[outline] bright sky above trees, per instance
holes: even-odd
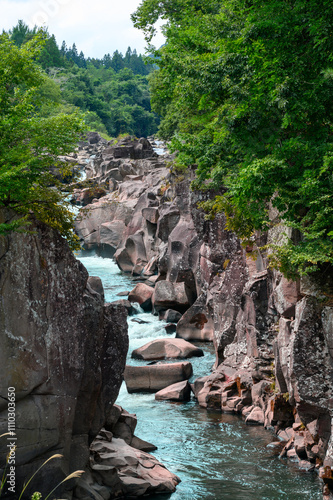
[[[142,32],[134,28],[130,16],[140,4],[140,0],[93,0],[36,0],[0,0],[0,10],[1,14],[0,25],[0,31],[11,29],[21,19],[32,28],[35,24],[48,27],[50,34],[54,34],[59,46],[64,39],[68,46],[75,43],[79,51],[83,51],[86,57],[94,57],[101,58],[107,53],[113,53],[116,49],[124,54],[128,46],[137,49],[138,53],[144,53],[145,42]],[[157,47],[163,43],[163,38],[160,34],[154,41]]]

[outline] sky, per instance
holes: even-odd
[[[128,46],[136,49],[138,53],[144,54],[146,44],[142,32],[133,26],[130,16],[140,4],[142,0],[0,0],[0,31],[12,29],[20,18],[31,27],[35,25],[48,27],[49,33],[55,35],[59,47],[64,39],[69,47],[74,43],[80,53],[81,49],[86,57],[102,58],[107,53],[112,54],[116,49],[125,54]],[[152,42],[158,47],[164,43],[163,36],[159,33]]]

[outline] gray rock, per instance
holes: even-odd
[[[117,396],[123,376],[124,364],[128,346],[127,329],[123,307],[103,304],[103,294],[98,280],[88,280],[88,273],[81,263],[75,259],[65,240],[54,231],[39,223],[33,223],[34,234],[13,233],[0,239],[0,279],[2,294],[0,309],[0,324],[1,346],[0,361],[3,371],[0,383],[0,434],[7,431],[7,399],[8,387],[15,387],[16,403],[17,446],[16,453],[20,458],[16,465],[16,484],[19,491],[24,479],[32,475],[43,461],[55,452],[63,454],[65,459],[49,462],[38,474],[38,489],[44,495],[50,491],[50,476],[54,484],[73,468],[83,468],[87,459],[88,440],[98,434]],[[5,443],[1,442],[1,463],[5,463],[6,452]],[[12,213],[1,211],[1,222],[13,217]]]
[[[126,367],[124,376],[127,389],[129,393],[138,392],[156,392],[177,382],[188,380],[191,376],[193,371],[191,363],[187,362],[178,362],[180,363],[160,364],[161,363],[145,366],[133,366],[127,365]]]

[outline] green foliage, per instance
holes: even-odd
[[[43,47],[44,33],[39,32],[25,44],[17,47],[4,32],[0,37],[0,207],[12,208],[21,215],[20,224],[25,226],[28,222],[28,216],[32,214],[39,220],[60,231],[73,247],[77,246],[77,240],[73,232],[73,217],[59,190],[54,187],[58,183],[52,173],[55,167],[65,175],[67,170],[58,160],[59,155],[66,155],[75,149],[78,140],[84,129],[82,120],[78,113],[67,114],[61,113],[45,117],[41,111],[42,107],[50,105],[45,88],[52,86],[55,96],[51,105],[55,105],[59,95],[36,61]],[[11,224],[0,224],[0,235],[10,230],[17,229],[18,221]]]
[[[44,81],[43,87],[38,91],[49,97],[40,113],[45,117],[59,113],[58,104],[62,104],[63,112],[67,114],[78,108],[87,113],[85,119],[88,128],[108,136],[116,136],[120,133],[126,132],[140,136],[147,136],[156,132],[158,123],[158,116],[150,110],[150,96],[147,76],[154,68],[147,58],[147,65],[144,58],[129,46],[124,57],[117,49],[112,55],[106,54],[102,59],[86,58],[81,50],[80,54],[75,43],[69,48],[64,41],[59,50],[54,36],[44,29],[44,44],[37,56],[39,64],[46,70],[50,78]],[[9,32],[11,39],[18,47],[22,46],[36,35],[37,28],[30,29],[23,21],[19,21],[17,25]]]
[[[332,123],[333,101],[333,39],[331,35],[333,23],[333,4],[329,1],[305,0],[263,1],[227,0],[222,3],[212,0],[206,2],[173,0],[144,0],[133,16],[134,24],[144,31],[149,43],[157,19],[163,19],[166,44],[153,52],[160,68],[150,77],[152,89],[152,108],[163,116],[160,127],[160,136],[172,140],[172,149],[178,151],[177,166],[197,165],[197,177],[192,187],[202,189],[213,188],[221,192],[209,207],[212,213],[223,210],[227,216],[227,228],[236,231],[241,238],[250,239],[256,230],[266,230],[279,223],[286,228],[284,241],[273,248],[272,263],[290,277],[320,270],[333,263],[332,229],[333,225],[333,134]],[[280,215],[272,221],[269,213],[272,207]]]

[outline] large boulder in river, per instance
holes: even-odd
[[[159,391],[155,394],[155,400],[167,400],[180,402],[183,401],[189,401],[191,396],[191,389],[190,385],[188,381],[184,381],[172,385],[166,388]]]
[[[176,358],[182,358],[199,357],[204,355],[203,350],[182,339],[156,339],[133,351],[131,356],[135,359],[154,360],[159,360],[169,358],[169,359]]]
[[[151,298],[153,294],[153,288],[143,283],[138,283],[134,288],[129,294],[127,299],[131,302],[137,303],[146,311],[151,310],[152,304]]]
[[[64,458],[60,460],[54,460],[44,466],[38,474],[38,490],[44,495],[70,472],[84,467],[89,456],[89,444],[102,427],[117,396],[122,381],[128,342],[125,310],[122,306],[105,305],[99,280],[90,280],[85,267],[75,258],[66,241],[53,230],[40,223],[32,223],[32,234],[12,233],[0,239],[0,282],[1,292],[0,315],[0,364],[2,371],[0,382],[0,435],[8,431],[8,388],[14,388],[16,403],[16,487],[19,492],[25,479],[30,477],[51,454],[60,453]],[[0,443],[0,463],[6,464],[7,442],[4,438]],[[15,215],[11,212],[0,211],[0,222],[12,221]]]
[[[143,496],[173,493],[180,480],[176,475],[170,472],[154,457],[129,445],[122,439],[114,437],[110,440],[101,435],[91,443],[91,470],[81,478],[75,492],[77,498],[93,499],[128,498],[137,498]],[[103,491],[103,496],[98,493]]]
[[[155,392],[175,383],[189,379],[192,375],[193,371],[191,363],[187,362],[164,364],[160,363],[144,366],[133,366],[127,365],[126,367],[124,377],[128,393],[139,392]]]

